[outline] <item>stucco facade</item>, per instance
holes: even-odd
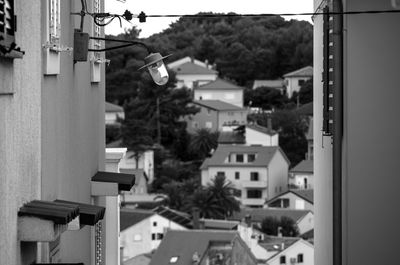
[[[121,245],[123,248],[123,259],[124,261],[139,255],[151,252],[157,248],[161,242],[162,238],[164,237],[168,230],[188,230],[184,227],[157,214],[155,214],[150,217],[145,219],[138,223],[122,231],[121,232]]]
[[[300,239],[290,246],[284,250],[278,253],[267,261],[266,265],[272,265],[291,264],[295,264],[314,265],[314,248],[311,244],[304,240]],[[299,262],[299,256],[301,255],[302,262]],[[284,257],[285,263],[281,262],[282,257]]]
[[[90,179],[99,170],[104,169],[104,68],[101,66],[102,78],[100,82],[91,83],[91,67],[89,62],[74,64],[72,54],[60,53],[59,73],[45,75],[48,64],[47,49],[42,47],[47,38],[49,1],[15,1],[15,12],[17,16],[18,28],[15,41],[26,54],[20,59],[8,59],[0,58],[0,149],[0,182],[0,209],[0,251],[1,263],[10,265],[29,264],[36,261],[37,247],[36,242],[19,242],[18,237],[17,216],[18,210],[23,204],[35,199],[50,200],[61,199],[91,204]],[[92,254],[91,227],[87,226],[81,230],[62,233],[59,244],[60,250],[56,260],[67,262],[75,261],[89,264],[93,261]],[[60,19],[62,23],[60,38],[61,45],[73,46],[73,29],[79,25],[78,18],[69,14],[80,9],[80,1],[60,1]],[[92,22],[86,21],[83,31],[92,32]],[[92,8],[93,3],[89,2],[88,8]],[[1,93],[8,90],[12,93]]]

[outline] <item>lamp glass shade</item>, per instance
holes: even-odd
[[[154,82],[158,85],[165,85],[168,81],[169,77],[168,72],[162,60],[160,60],[151,65],[147,66],[147,68]]]

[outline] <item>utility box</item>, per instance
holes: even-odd
[[[78,29],[75,29],[74,36],[74,45],[73,49],[74,61],[75,62],[87,61],[88,52],[89,38],[89,34],[87,33],[82,32]]]

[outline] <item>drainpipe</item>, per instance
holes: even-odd
[[[334,84],[333,99],[333,178],[333,265],[342,265],[342,155],[343,133],[343,15],[341,14],[343,11],[343,5],[342,0],[333,0],[333,12],[337,14],[334,15],[333,28],[334,58],[333,62],[334,74],[333,80]]]

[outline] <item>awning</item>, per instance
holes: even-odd
[[[135,183],[135,175],[131,174],[118,173],[112,172],[105,172],[99,171],[91,178],[92,184],[92,196],[116,196],[121,191],[130,191]]]
[[[87,225],[91,225],[91,226],[95,225],[98,221],[103,219],[105,212],[105,207],[98,206],[94,205],[75,202],[69,201],[60,200],[56,200],[53,202],[68,204],[72,206],[77,206],[79,209],[79,220],[80,224]]]

